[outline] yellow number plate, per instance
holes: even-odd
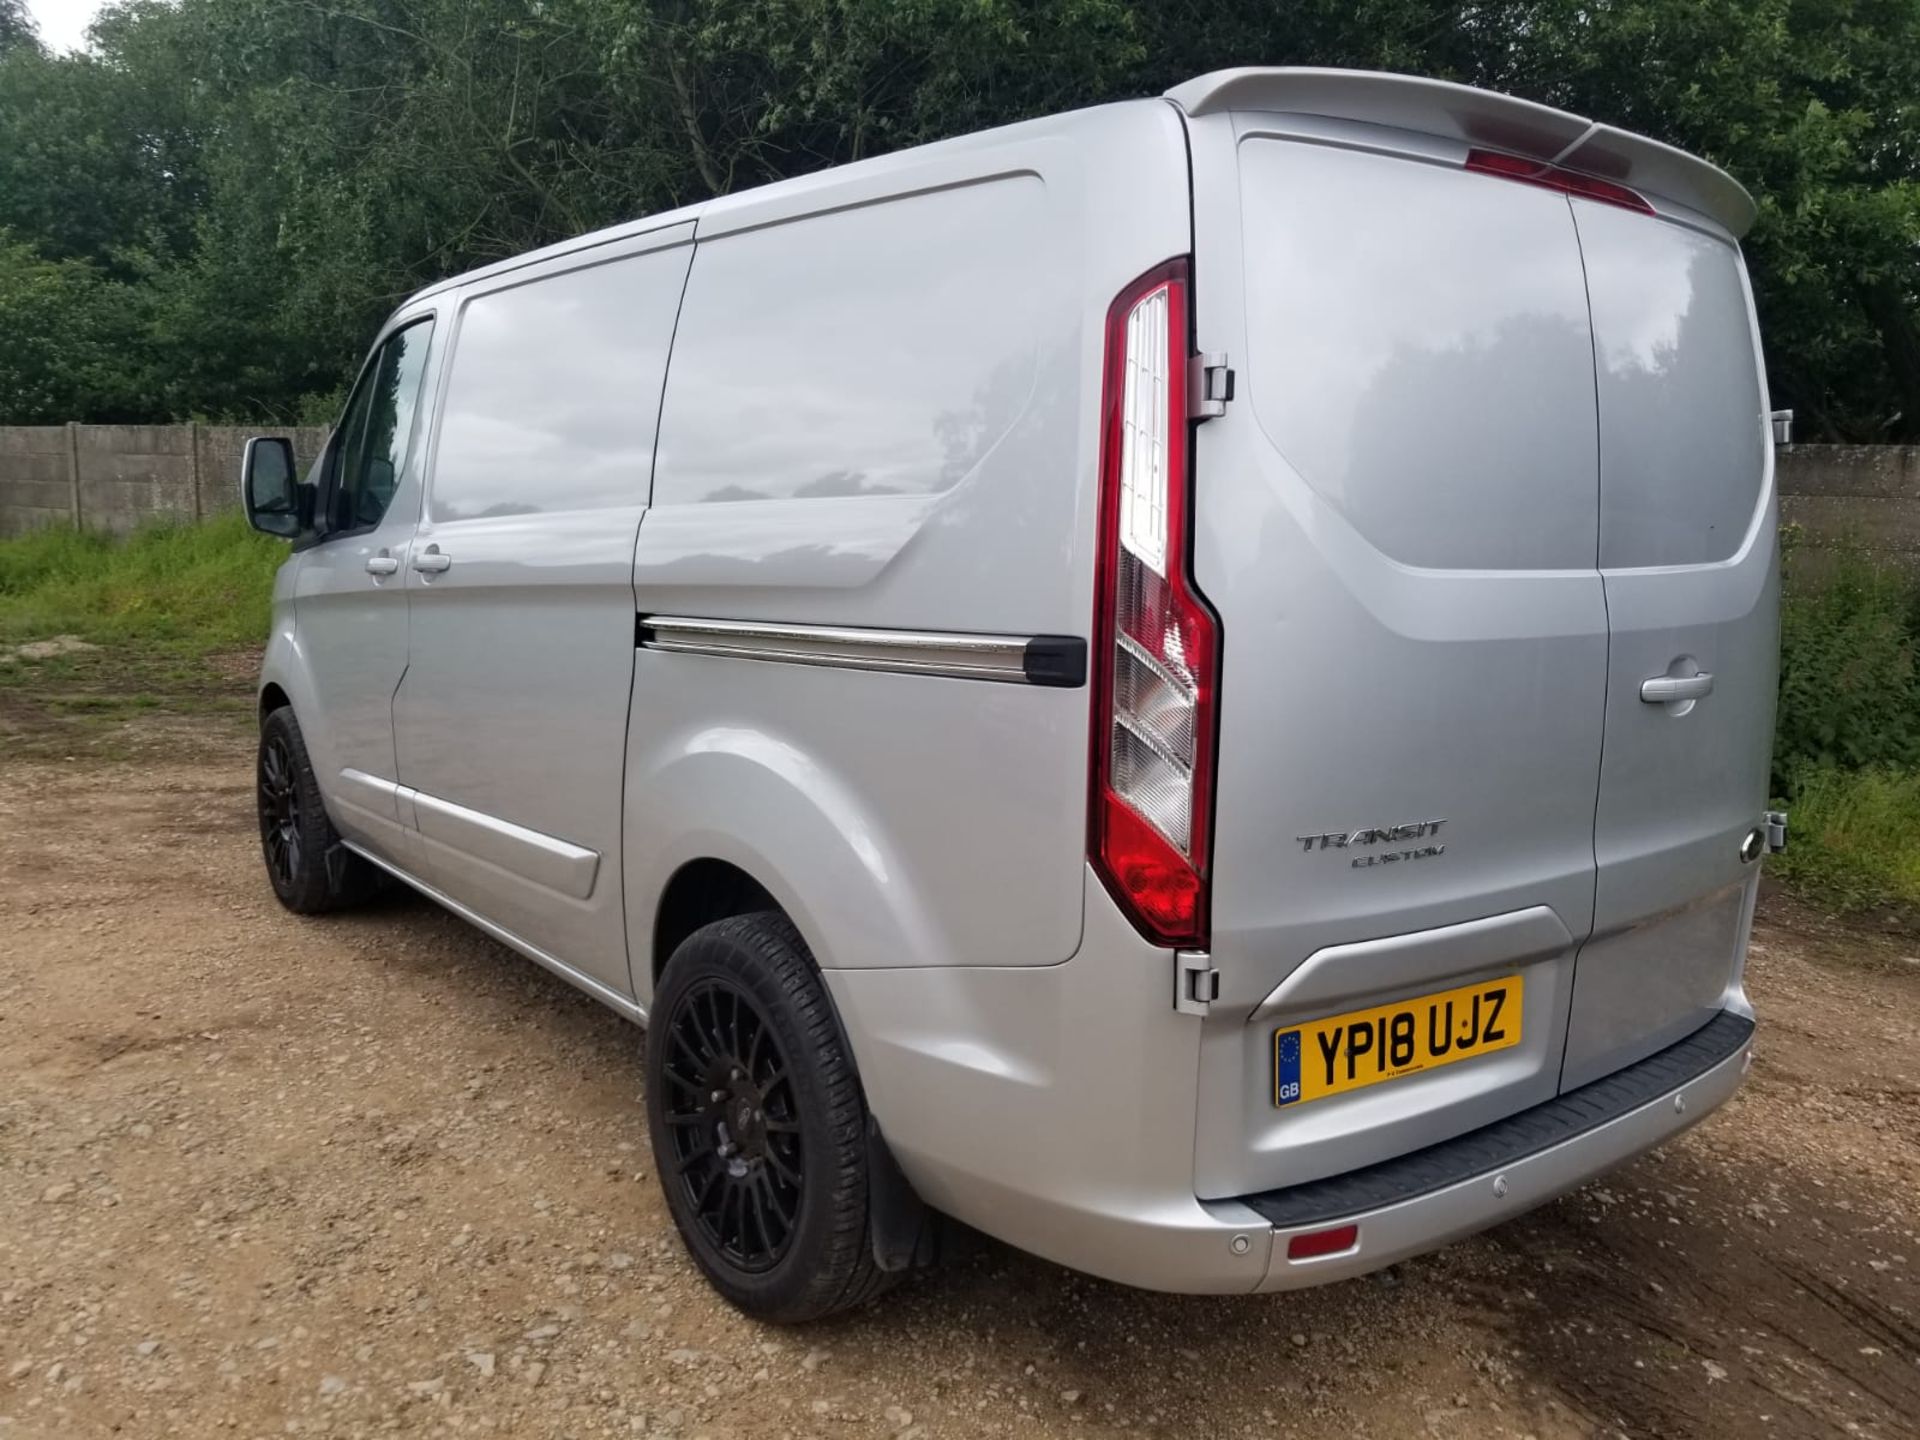
[[[1274,1104],[1282,1107],[1329,1096],[1511,1047],[1521,1040],[1523,981],[1516,975],[1361,1011],[1355,1011],[1274,1032]]]

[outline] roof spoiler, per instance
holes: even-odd
[[[1758,209],[1747,190],[1720,168],[1666,144],[1540,104],[1451,82],[1380,72],[1314,68],[1247,68],[1214,71],[1167,90],[1166,97],[1191,117],[1234,110],[1291,113],[1377,124],[1487,147],[1598,176],[1677,203],[1704,214],[1738,237],[1750,229]]]

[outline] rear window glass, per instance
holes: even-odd
[[[646,504],[662,380],[691,247],[682,245],[541,278],[479,296],[468,303],[460,319],[430,491],[430,511],[436,522]]]
[[[1747,299],[1735,248],[1706,234],[1603,205],[1581,202],[1575,205],[1593,307],[1600,423],[1601,565],[1612,568],[1708,563],[1733,556],[1751,526],[1764,479],[1766,450],[1760,381]]]
[[[1272,138],[1249,138],[1240,150],[1249,356],[1245,379],[1262,429],[1293,468],[1376,548],[1406,565],[1467,569],[1591,569],[1597,546],[1597,478],[1593,358],[1579,250],[1567,202],[1551,192],[1437,165]]]
[[[957,485],[1008,430],[1027,404],[1034,381],[1038,226],[1045,189],[1037,178],[1023,177],[923,194],[701,241],[690,277],[668,383],[654,496],[655,504],[931,494]]]

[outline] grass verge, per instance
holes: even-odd
[[[1770,862],[1775,874],[1805,898],[1842,913],[1882,910],[1907,925],[1920,921],[1920,772],[1880,768],[1854,771],[1826,768],[1804,773],[1795,791],[1789,847]]]
[[[237,514],[196,524],[164,524],[143,528],[124,540],[54,526],[0,542],[0,647],[66,633],[103,646],[136,642],[184,654],[204,654],[262,644],[269,621],[273,574],[288,552],[284,544],[252,532]]]
[[[139,726],[158,716],[230,717],[238,724],[251,714],[249,692],[269,623],[273,574],[287,553],[284,545],[253,533],[236,514],[193,525],[163,523],[122,539],[55,527],[0,541],[0,758],[118,758],[179,729],[144,734]]]

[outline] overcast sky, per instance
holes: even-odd
[[[101,0],[28,0],[28,8],[36,24],[41,41],[51,50],[60,51],[82,47],[85,29],[101,7]]]

